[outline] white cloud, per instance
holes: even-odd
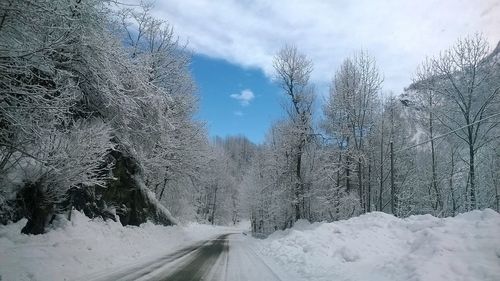
[[[244,115],[242,111],[234,111],[234,113],[233,111],[234,115],[239,116],[240,117]]]
[[[500,6],[498,0],[414,0],[410,1],[390,0],[374,1],[370,0],[352,1],[348,0],[328,1],[315,0],[307,1],[295,0],[257,1],[239,0],[180,0],[158,2],[157,15],[173,24],[177,33],[181,38],[189,41],[189,47],[195,52],[217,58],[221,58],[245,67],[256,67],[261,69],[270,77],[272,73],[272,57],[280,47],[286,43],[294,44],[314,61],[315,69],[311,78],[318,83],[328,83],[336,69],[343,59],[362,47],[376,57],[380,68],[385,75],[384,89],[400,92],[411,81],[411,77],[420,62],[453,44],[458,37],[475,32],[483,32],[494,48],[500,37]]]
[[[230,97],[239,101],[242,106],[248,106],[250,103],[255,97],[255,96],[251,90],[247,89],[240,91],[240,94],[231,94]]]

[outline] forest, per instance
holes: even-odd
[[[189,68],[191,60],[188,42],[180,40],[174,26],[153,16],[154,6],[150,4],[133,7],[106,0],[71,1],[63,0],[0,1],[0,223],[6,224],[28,218],[23,234],[43,234],[60,214],[71,220],[72,210],[79,210],[87,216],[120,221],[122,225],[139,225],[147,221],[167,225],[190,221],[221,225],[232,225],[250,219],[253,235],[260,237],[291,227],[299,220],[333,222],[376,211],[388,213],[401,218],[421,214],[446,217],[478,209],[500,209],[500,46],[489,46],[483,34],[466,34],[436,56],[425,59],[415,71],[412,82],[401,94],[383,91],[384,75],[369,50],[359,50],[335,67],[327,95],[319,95],[310,77],[315,65],[295,45],[285,45],[274,55],[272,79],[282,90],[283,117],[270,127],[263,143],[253,143],[244,136],[210,137],[205,123],[195,117],[198,107],[197,87]]]

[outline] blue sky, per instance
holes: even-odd
[[[207,56],[195,54],[192,59],[191,70],[197,85],[200,100],[199,111],[196,118],[205,121],[209,130],[210,136],[246,135],[252,142],[261,143],[271,123],[283,116],[281,105],[282,98],[280,89],[258,68],[244,68],[221,59],[214,59]]]

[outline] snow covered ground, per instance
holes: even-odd
[[[377,212],[346,220],[333,223],[315,223],[299,222],[291,229],[274,233],[268,238],[255,243],[260,253],[274,260],[278,265],[300,276],[302,280],[367,280],[371,281],[388,280],[448,280],[458,281],[487,280],[496,281],[500,280],[500,214],[488,209],[483,211],[474,211],[451,218],[436,218],[429,215],[413,216],[406,219],[399,219],[387,214]]]
[[[500,214],[490,210],[470,212],[453,218],[440,219],[428,215],[399,219],[387,214],[375,212],[347,220],[333,223],[309,223],[301,220],[291,229],[274,233],[269,238],[261,240],[240,234],[230,235],[228,239],[229,250],[218,257],[208,271],[217,273],[223,268],[227,279],[266,281],[271,275],[283,280],[367,280],[371,281],[392,280],[456,280],[500,280]],[[86,280],[89,276],[100,277],[118,270],[131,270],[153,261],[158,261],[158,257],[203,240],[210,239],[225,233],[241,232],[242,228],[215,227],[196,224],[168,227],[145,224],[140,227],[124,227],[115,222],[89,219],[76,211],[71,222],[62,219],[54,229],[43,235],[32,236],[19,234],[25,221],[0,227],[0,280]]]
[[[202,240],[212,238],[222,233],[233,232],[235,228],[215,227],[197,224],[190,224],[183,226],[164,227],[148,223],[137,227],[123,227],[119,222],[96,220],[91,220],[78,212],[74,212],[71,222],[61,219],[56,228],[43,235],[21,235],[20,231],[27,221],[23,220],[6,226],[0,225],[0,280],[4,281],[9,280],[16,281],[31,280],[41,281],[74,280],[80,277],[90,275],[95,272],[101,272],[144,262]]]

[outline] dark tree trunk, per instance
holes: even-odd
[[[360,206],[363,212],[365,212],[366,211],[365,206],[364,194],[363,185],[363,180],[362,165],[361,160],[358,160],[357,167],[358,186],[359,197],[360,199]]]
[[[303,148],[301,144],[298,148],[297,158],[296,163],[296,181],[297,179],[295,194],[295,218],[296,220],[303,219],[304,217],[302,213],[304,209],[304,184],[302,178],[301,170],[302,156],[302,152]]]
[[[337,170],[337,175],[336,184],[337,188],[340,188],[340,166]],[[339,153],[339,165],[341,165],[342,159],[342,155],[343,154]]]
[[[443,202],[441,196],[440,190],[438,188],[437,181],[436,162],[435,149],[433,130],[433,115],[430,111],[429,122],[430,141],[431,145],[431,159],[432,163],[431,167],[432,173],[432,186],[435,193],[436,199],[435,209],[438,215],[443,209]],[[430,98],[430,103],[432,106],[432,98]]]
[[[158,200],[161,200],[163,196],[164,192],[165,191],[168,180],[169,179],[165,177],[163,182],[163,186],[159,195]]]
[[[455,216],[456,214],[457,207],[456,205],[455,190],[453,184],[453,180],[455,164],[455,158],[454,160],[455,154],[455,152],[453,148],[452,147],[451,156],[451,168],[449,181],[449,185],[451,193],[452,205],[452,215]]]
[[[393,143],[391,140],[390,145],[390,156],[391,174],[390,173],[391,181],[391,210],[392,214],[396,215],[395,212],[395,205],[396,201],[395,197],[396,197],[394,177],[394,158],[393,147]]]
[[[211,218],[210,220],[212,225],[216,224],[215,223],[215,216],[217,201],[217,195],[218,187],[215,187],[214,192],[214,197],[212,207],[211,214]]]
[[[469,166],[470,189],[470,210],[473,210],[477,209],[476,195],[475,180],[475,154],[474,147],[473,145],[469,145],[469,157],[470,161]]]
[[[48,196],[44,190],[41,182],[27,184],[21,191],[18,197],[23,207],[23,211],[25,216],[28,220],[27,224],[22,228],[21,232],[25,234],[43,234],[48,223],[54,213],[54,206],[47,197]]]
[[[367,208],[367,212],[371,212],[371,163],[369,163],[368,166],[368,175],[367,192],[367,196],[366,200]]]
[[[348,155],[346,158],[346,171],[345,169],[346,177],[346,189],[347,193],[349,193],[351,188],[350,185],[350,158]]]
[[[383,211],[383,184],[384,178],[383,180],[384,172],[384,162],[383,160],[384,156],[383,152],[384,140],[384,134],[383,130],[384,126],[383,115],[382,118],[381,134],[380,153],[380,157],[379,161],[380,167],[380,175],[378,201],[378,211]]]

